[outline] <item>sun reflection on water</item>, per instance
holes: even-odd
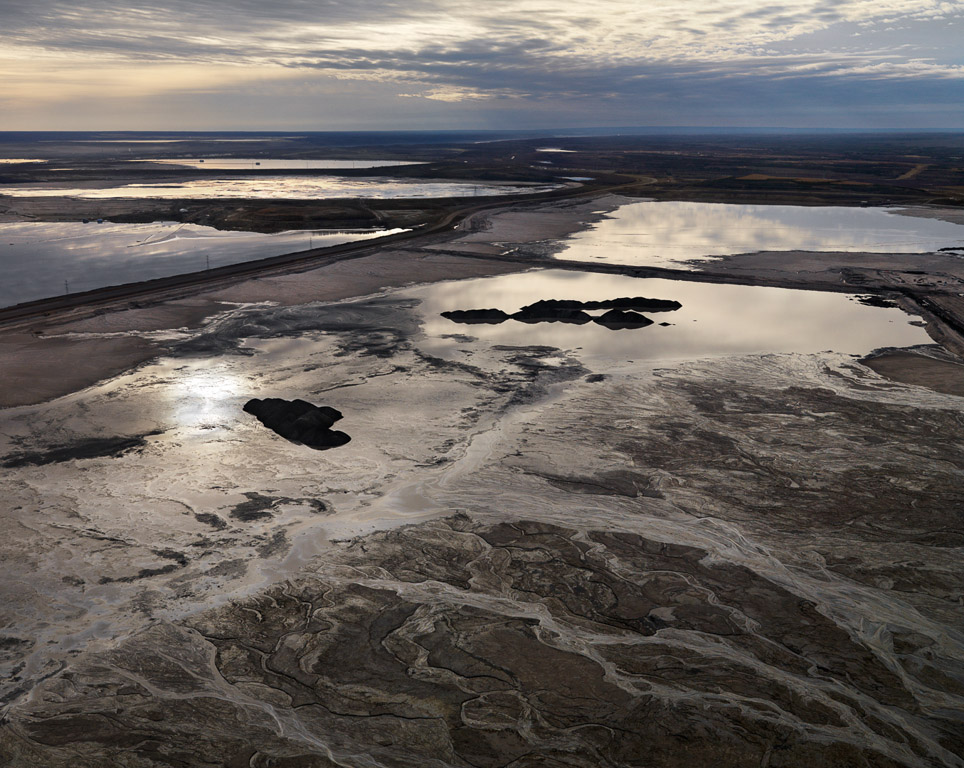
[[[171,403],[171,415],[178,428],[204,431],[229,428],[230,422],[236,419],[244,391],[249,387],[244,378],[232,371],[230,366],[222,361],[200,361],[187,365],[181,365],[171,371],[170,386],[168,390]]]

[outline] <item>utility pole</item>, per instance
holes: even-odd
[[[206,269],[209,270],[210,270],[210,259],[209,255],[206,255]]]
[[[69,283],[66,279],[64,282],[65,288],[65,295],[69,294]]]

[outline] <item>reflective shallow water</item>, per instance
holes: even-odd
[[[628,361],[647,359],[688,359],[735,354],[832,351],[859,354],[884,346],[902,346],[929,343],[930,339],[921,327],[910,324],[912,318],[898,309],[866,307],[847,295],[763,287],[723,285],[552,270],[445,283],[413,289],[405,294],[421,299],[426,339],[421,345],[429,353],[454,360],[471,351],[472,344],[459,336],[472,337],[492,345],[545,345],[578,351],[581,358],[618,365]],[[655,322],[646,328],[611,330],[592,322],[580,326],[559,322],[530,324],[510,320],[497,325],[455,323],[439,315],[443,311],[494,307],[510,313],[541,299],[603,300],[639,296],[680,301],[682,308],[676,311],[643,313]]]
[[[442,181],[428,182],[365,178],[265,176],[267,177],[212,179],[179,182],[175,181],[150,184],[134,184],[102,188],[74,188],[59,186],[13,187],[0,186],[0,194],[16,197],[69,197],[95,199],[114,198],[170,198],[201,199],[224,198],[287,199],[361,198],[421,198],[491,196],[499,195],[542,192],[557,188],[557,185],[530,185],[448,182]]]
[[[964,243],[964,226],[941,221],[900,215],[894,210],[878,208],[779,206],[694,203],[689,202],[639,202],[620,207],[587,230],[574,235],[557,258],[564,259],[680,268],[680,261],[693,260],[707,261],[707,257],[751,252],[780,250],[919,253]]]
[[[36,299],[167,276],[294,252],[312,247],[321,247],[397,233],[405,230],[355,231],[296,231],[267,235],[258,233],[222,231],[204,226],[164,222],[142,224],[29,222],[0,224],[0,263],[3,267],[3,280],[0,284],[0,307]]]
[[[369,160],[301,159],[235,158],[201,158],[185,159],[157,159],[132,161],[216,170],[256,170],[343,169],[361,169],[425,164],[416,161]]]

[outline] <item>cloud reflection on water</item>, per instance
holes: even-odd
[[[261,176],[248,178],[244,177],[136,184],[102,188],[34,187],[0,187],[0,194],[15,197],[69,197],[85,199],[172,199],[258,199],[405,198],[478,197],[513,194],[533,194],[556,189],[560,185],[536,185],[438,181],[428,182],[370,178],[344,178],[336,176]]]
[[[922,253],[964,242],[964,226],[937,220],[898,215],[885,209],[875,208],[718,204],[683,202],[641,202],[622,206],[588,230],[574,235],[557,258],[564,259],[680,268],[680,261],[749,252],[794,250],[815,251]]]
[[[911,318],[900,310],[863,306],[844,294],[750,286],[722,285],[551,270],[452,282],[415,289],[407,294],[423,300],[426,339],[421,344],[430,353],[451,358],[467,347],[464,342],[444,336],[473,336],[488,344],[555,346],[566,349],[582,348],[581,357],[612,362],[649,359],[686,359],[733,354],[832,351],[859,354],[884,346],[908,346],[931,341],[922,328],[910,324]],[[613,331],[593,323],[578,325],[559,323],[526,324],[510,320],[498,325],[462,325],[439,316],[445,310],[494,307],[510,312],[539,299],[603,300],[627,296],[640,296],[681,301],[682,309],[673,312],[647,313],[656,323],[668,322],[672,325]]]
[[[392,234],[405,230],[351,231],[290,231],[269,235],[247,232],[222,231],[209,227],[171,222],[154,222],[145,224],[22,222],[0,225],[0,260],[3,264],[4,280],[0,287],[0,306],[60,295],[67,290],[73,293],[101,287],[197,271],[229,264]]]

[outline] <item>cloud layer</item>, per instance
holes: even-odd
[[[137,99],[186,111],[181,119],[222,122],[218,127],[371,127],[382,118],[374,103],[390,101],[402,121],[424,120],[418,127],[476,125],[479,121],[538,125],[540,117],[580,124],[798,124],[820,114],[816,128],[831,114],[839,127],[875,126],[886,113],[895,127],[912,128],[914,110],[922,128],[954,127],[964,115],[964,3],[929,0],[714,0],[600,0],[591,4],[566,0],[407,0],[276,0],[270,4],[252,0],[173,0],[162,6],[145,2],[34,0],[0,0],[0,75],[6,83],[0,103],[10,118],[0,118],[0,127],[19,128],[68,107],[82,123],[86,107],[117,111],[119,101]],[[248,104],[247,126],[237,125],[241,104]]]

